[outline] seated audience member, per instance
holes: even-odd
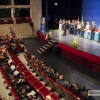
[[[58,77],[58,72],[56,71],[52,68],[50,69],[50,73],[49,77],[53,78],[52,79],[56,81],[56,80]]]
[[[30,59],[31,59],[31,55],[27,50],[25,53],[25,56],[29,58]]]
[[[69,88],[69,82],[65,81],[64,80],[63,75],[59,75],[58,79],[56,79],[56,82],[63,86],[67,88]]]
[[[47,95],[45,100],[54,100],[51,96]]]
[[[13,33],[12,39],[15,40],[17,39],[17,37],[15,33]]]
[[[27,100],[43,100],[42,97],[38,96],[40,95],[34,94],[36,95],[31,96],[33,95],[28,96]]]
[[[76,94],[77,94],[77,95],[81,93],[82,89],[77,85],[78,84],[72,83],[71,86],[72,91]]]
[[[44,70],[45,74],[49,76],[50,76],[51,72],[50,74],[50,68],[48,68]]]
[[[35,55],[31,55],[31,61],[34,62],[36,58],[36,56]]]

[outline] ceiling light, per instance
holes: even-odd
[[[58,4],[59,3],[55,3],[53,4],[57,6]]]

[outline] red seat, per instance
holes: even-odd
[[[45,99],[47,98],[45,97],[51,93],[51,92],[52,91],[48,90],[45,86],[39,90],[39,92],[44,98]]]
[[[33,76],[31,76],[27,78],[28,82],[32,85],[34,82],[39,81]]]
[[[30,76],[32,76],[32,74],[28,71],[26,71],[21,74],[26,78]]]
[[[60,99],[56,94],[52,93],[50,96],[54,99],[52,100],[60,100]]]
[[[24,67],[20,67],[18,68],[21,73],[25,72],[26,71],[28,70]]]
[[[33,83],[35,89],[38,89],[44,86],[40,81],[37,81]]]

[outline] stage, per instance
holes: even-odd
[[[78,49],[85,52],[98,56],[100,56],[100,42],[95,41],[83,38],[84,37],[79,37],[75,35],[69,34],[68,34],[65,36],[61,35],[63,34],[57,31],[59,30],[53,30],[52,35],[52,39],[64,44],[69,45],[67,46],[71,46],[71,44],[75,37],[78,37],[79,38],[79,42],[78,46],[77,50]],[[46,34],[48,33],[41,33],[45,35]]]

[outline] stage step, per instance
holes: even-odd
[[[43,48],[48,49],[46,46],[43,46]]]
[[[39,54],[43,54],[43,53],[41,50],[37,50],[37,51]]]
[[[45,52],[46,50],[44,48],[40,48],[41,51]]]
[[[44,44],[48,47],[52,47],[50,45],[46,44]]]
[[[52,52],[52,50],[53,44],[54,46],[56,42],[52,40],[49,41],[49,42],[44,45],[38,50],[36,51],[40,54],[48,53]]]
[[[53,45],[53,43],[49,42],[48,43],[48,44]]]

